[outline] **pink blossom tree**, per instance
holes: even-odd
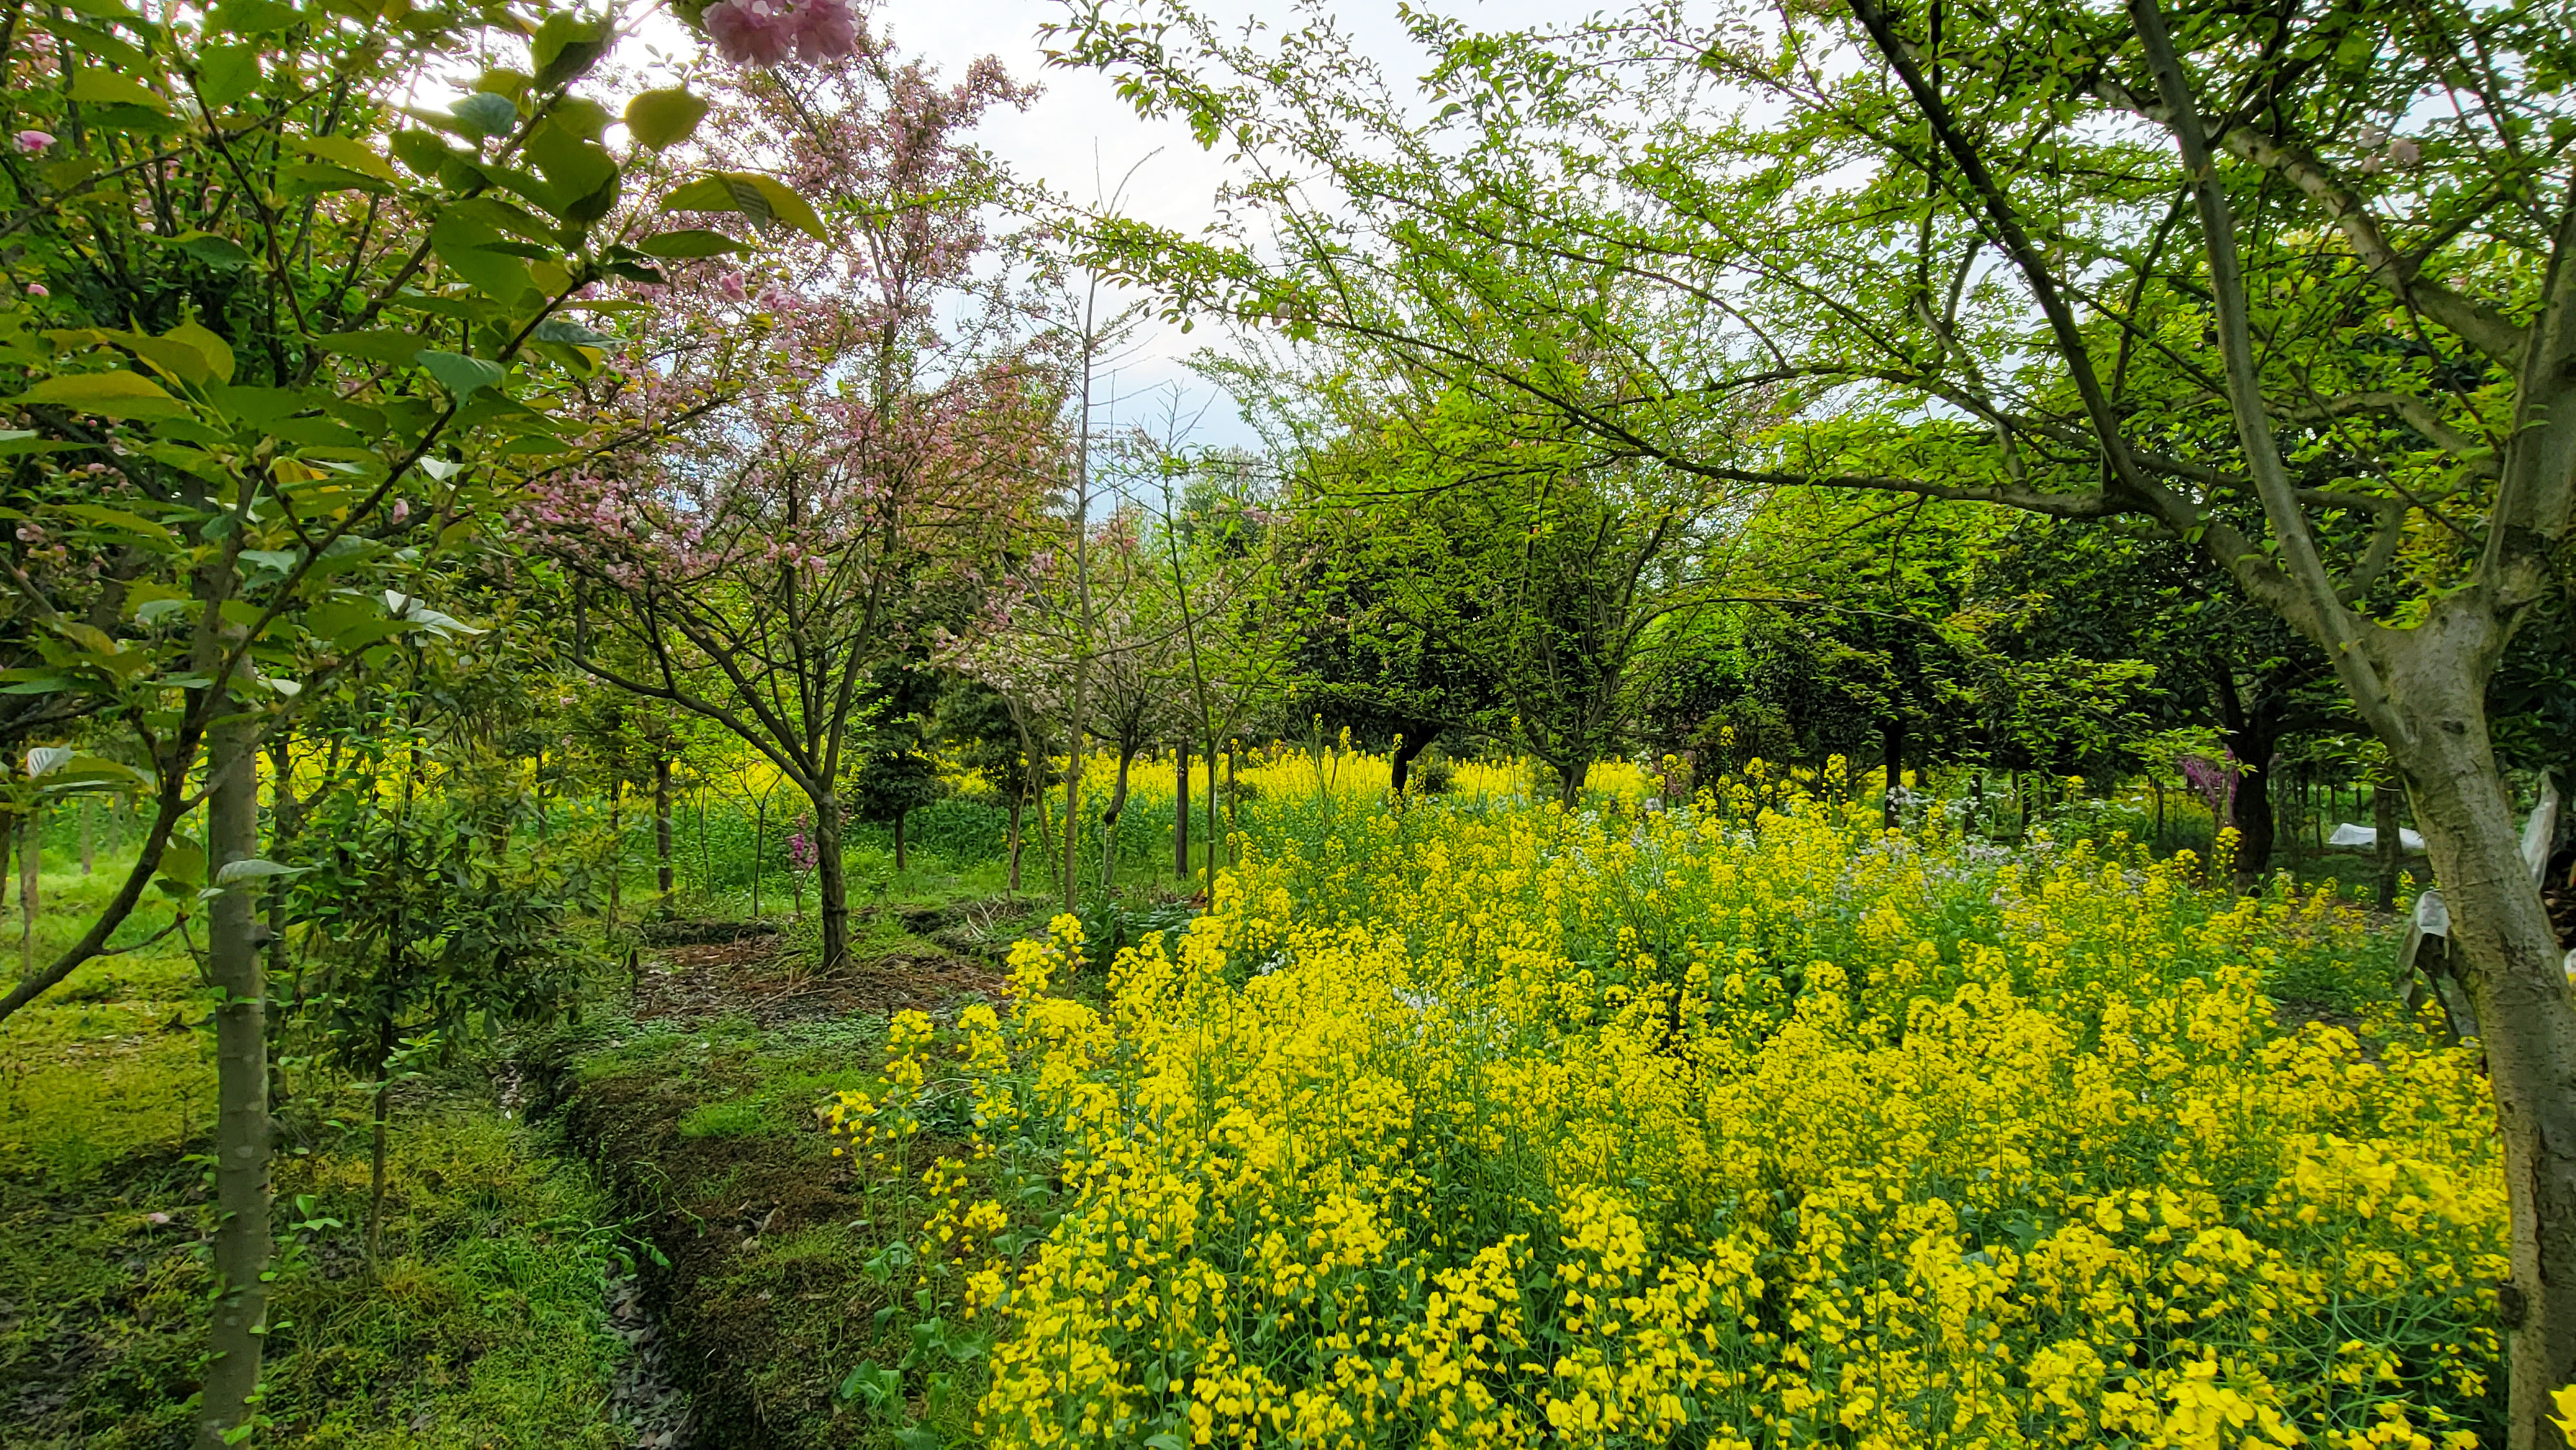
[[[710,719],[760,752],[810,801],[826,969],[846,959],[848,935],[841,824],[853,732],[867,725],[880,669],[970,630],[1012,537],[1058,467],[1050,373],[1034,361],[983,212],[1005,181],[964,136],[988,108],[1026,99],[990,58],[943,86],[922,63],[903,61],[853,13],[847,56],[730,77],[700,132],[711,183],[665,204],[685,224],[694,208],[747,215],[774,235],[750,268],[726,260],[738,244],[704,225],[681,225],[648,250],[675,261],[634,341],[645,358],[599,406],[653,416],[677,408],[704,408],[654,455],[553,481],[524,513],[532,536],[557,569],[575,661],[601,679]],[[704,13],[708,31],[728,56],[783,61],[768,0],[731,0]]]

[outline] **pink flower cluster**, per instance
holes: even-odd
[[[734,64],[766,67],[781,64],[791,56],[811,63],[848,56],[858,48],[858,22],[850,0],[721,0],[704,11],[703,23],[719,54]]]

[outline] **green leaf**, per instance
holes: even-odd
[[[764,225],[785,223],[819,241],[828,241],[828,235],[815,212],[799,195],[774,178],[754,173],[719,172],[685,184],[667,195],[661,207],[664,212],[705,211],[736,211]]]
[[[529,136],[526,148],[529,158],[562,200],[546,208],[568,221],[584,222],[598,219],[613,202],[619,170],[612,156],[596,142],[585,140],[549,119]]]
[[[159,865],[159,874],[192,888],[203,883],[206,869],[206,858],[203,846],[191,837],[174,833],[164,849]]]
[[[615,344],[616,338],[593,330],[568,319],[558,317],[546,319],[535,328],[532,335],[536,341],[591,347],[606,347]]]
[[[319,405],[320,399],[297,390],[250,385],[218,385],[205,390],[209,402],[229,419],[263,430],[305,408]]]
[[[658,152],[689,138],[707,113],[710,103],[682,88],[646,90],[630,100],[623,115],[630,135],[636,142]]]
[[[496,387],[506,376],[506,369],[497,363],[437,349],[421,349],[414,359],[460,402],[485,387]]]
[[[692,228],[661,233],[642,239],[635,248],[646,255],[666,259],[694,259],[752,250],[751,244],[713,230]]]
[[[514,304],[535,285],[525,262],[491,249],[500,240],[499,231],[470,209],[451,206],[438,217],[430,229],[431,246],[439,260],[465,282],[504,304]]]
[[[151,380],[137,373],[119,371],[55,376],[39,381],[25,392],[4,401],[21,405],[48,404],[113,418],[141,419],[185,416],[185,406]]]
[[[411,333],[389,328],[369,331],[323,334],[310,339],[314,344],[333,353],[396,366],[413,365],[424,345],[422,339]]]
[[[608,37],[605,20],[584,18],[565,11],[555,11],[542,22],[531,42],[531,54],[537,69],[534,84],[542,90],[551,90],[586,73],[604,52]]]
[[[121,69],[137,69],[147,64],[144,53],[125,40],[104,29],[67,20],[52,22],[48,27],[58,44],[81,51]]]
[[[142,85],[121,75],[94,66],[82,69],[74,78],[68,92],[68,98],[75,102],[94,104],[121,104],[137,106],[164,113],[170,109],[168,101]]]
[[[252,91],[260,80],[259,51],[247,44],[208,46],[198,57],[195,79],[198,94],[211,111],[227,109]]]
[[[549,111],[549,118],[583,140],[596,141],[601,139],[612,118],[605,107],[598,102],[586,97],[565,97],[556,101]]]
[[[236,361],[232,348],[223,339],[191,318],[164,333],[165,339],[191,347],[204,356],[214,377],[221,381],[230,382],[234,374]]]
[[[212,369],[204,355],[193,347],[139,334],[123,334],[118,339],[142,361],[163,377],[182,384],[201,384],[212,380]]]
[[[445,140],[433,131],[419,128],[409,128],[393,134],[388,143],[391,154],[405,166],[423,177],[435,177],[439,171],[454,155]]]
[[[515,127],[518,121],[517,108],[508,98],[485,91],[478,91],[454,103],[450,109],[469,133],[484,137],[505,135]]]
[[[227,887],[246,882],[302,874],[311,868],[292,867],[261,858],[241,858],[225,863],[217,872],[216,885]]]
[[[121,533],[138,536],[162,543],[176,543],[176,535],[165,526],[130,512],[96,504],[70,504],[56,507],[53,512]]]
[[[291,195],[354,190],[381,193],[389,191],[382,179],[338,165],[314,162],[298,162],[279,166],[275,173],[283,184],[281,192]]]
[[[164,240],[192,258],[220,270],[236,270],[248,266],[252,260],[251,254],[232,238],[201,231],[189,231]]]
[[[245,36],[276,32],[296,25],[302,19],[296,7],[271,0],[227,0],[215,9],[212,19],[214,28]]]
[[[392,164],[371,148],[349,136],[288,136],[281,139],[285,145],[312,157],[387,181],[399,179]]]
[[[743,196],[745,186],[760,198],[769,218],[803,232],[817,241],[829,241],[828,234],[818,216],[805,200],[785,184],[769,176],[747,173],[726,175],[727,183],[734,188],[739,210],[756,218],[760,215]]]
[[[535,244],[546,247],[550,256],[561,252],[561,241],[551,226],[530,212],[500,198],[486,195],[459,202],[452,209],[460,215],[493,228],[495,232],[507,231]]]

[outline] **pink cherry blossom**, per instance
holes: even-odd
[[[744,277],[738,272],[726,272],[717,279],[716,290],[724,300],[737,303],[747,300],[748,293]]]
[[[25,295],[37,298],[50,297],[49,289],[42,283],[29,282],[23,288]]]
[[[2419,163],[2422,155],[2420,143],[2410,138],[2401,137],[2389,142],[2385,153],[2388,164],[2400,167],[2410,167]]]
[[[783,63],[798,46],[799,12],[784,0],[723,0],[704,11],[703,24],[722,58],[736,64],[768,67]]]
[[[24,129],[15,134],[15,144],[22,153],[34,154],[42,152],[55,144],[56,138],[45,131],[34,129]]]
[[[808,0],[796,14],[796,49],[800,58],[810,63],[840,58],[853,54],[857,50],[858,30],[857,20],[848,0]]]

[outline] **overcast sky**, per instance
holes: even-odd
[[[1142,220],[1194,233],[1211,220],[1213,195],[1225,179],[1224,156],[1202,151],[1178,120],[1147,121],[1116,96],[1106,75],[1045,67],[1039,28],[1064,12],[1060,0],[877,0],[872,21],[907,53],[927,59],[952,77],[977,55],[995,54],[1016,79],[1040,83],[1044,93],[1026,112],[990,112],[979,138],[1021,177],[1043,182],[1059,194],[1086,202],[1141,162],[1126,194],[1125,211]],[[1167,404],[1158,391],[1177,381],[1189,391],[1188,408],[1203,418],[1196,442],[1249,445],[1257,440],[1229,400],[1215,394],[1186,368],[1185,357],[1222,336],[1204,325],[1188,335],[1151,323],[1118,379],[1118,393],[1132,401],[1101,425],[1159,419]],[[1398,22],[1396,0],[1348,0],[1334,9],[1341,26],[1398,79],[1418,74],[1423,65]],[[1435,0],[1430,7],[1457,15],[1482,28],[1501,28],[1564,19],[1564,8],[1527,0]],[[1288,5],[1205,0],[1206,9],[1232,23],[1256,13],[1277,24],[1293,21]]]

